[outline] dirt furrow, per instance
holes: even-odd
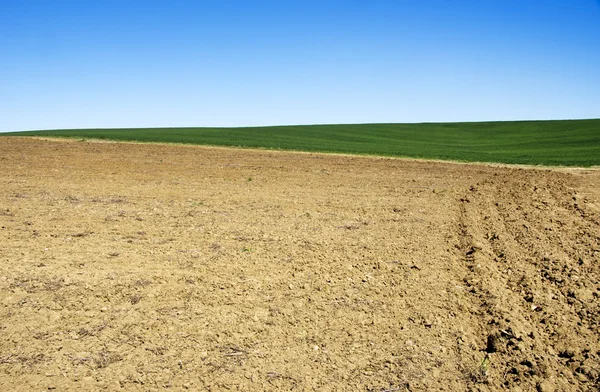
[[[465,258],[471,271],[465,280],[480,310],[482,330],[487,336],[485,348],[489,357],[485,376],[480,376],[479,381],[500,388],[548,389],[556,387],[560,390],[596,390],[599,384],[598,305],[598,259],[592,250],[600,237],[597,222],[590,213],[580,213],[570,200],[577,200],[576,179],[569,175],[547,172],[542,175],[533,171],[513,170],[505,175],[497,175],[473,185],[461,201]]]

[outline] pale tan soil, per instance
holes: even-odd
[[[0,390],[181,390],[428,390],[598,390],[600,381],[600,172],[596,170],[542,170],[387,159],[181,146],[56,141],[0,137]]]

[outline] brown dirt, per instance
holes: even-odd
[[[372,391],[439,390],[598,390],[600,367],[600,172],[596,170],[546,170],[344,156],[163,145],[56,141],[0,137],[0,390],[156,390],[165,388],[199,390],[359,390]]]

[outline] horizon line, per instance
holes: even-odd
[[[408,122],[377,122],[343,123],[321,123],[299,124],[254,125],[248,126],[151,126],[147,127],[143,126],[135,127],[95,127],[73,128],[58,128],[17,130],[0,131],[0,133],[42,132],[50,131],[101,130],[122,130],[127,129],[131,130],[140,129],[231,129],[274,128],[295,127],[318,126],[344,126],[377,125],[408,125],[431,124],[448,124],[501,123],[543,122],[574,121],[581,121],[600,120],[600,116],[596,118],[575,118],[522,120],[524,119],[514,120],[495,120],[473,121],[430,121]]]

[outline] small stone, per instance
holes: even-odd
[[[471,244],[471,248],[476,251],[479,250],[481,250],[483,248],[483,244],[481,242],[474,240]]]
[[[575,373],[576,378],[577,378],[580,382],[585,383],[589,381],[585,374],[579,373]]]
[[[547,380],[545,380],[543,381],[538,383],[536,387],[537,391],[540,392],[553,392],[555,391],[555,387],[554,384]]]

